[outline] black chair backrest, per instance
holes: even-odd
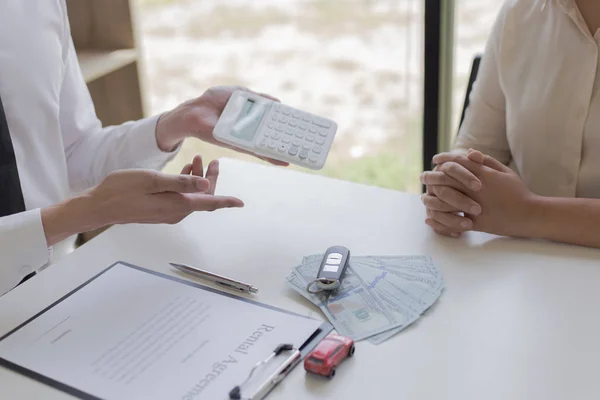
[[[460,120],[459,129],[463,122],[465,117],[466,110],[469,104],[469,98],[475,81],[477,77],[478,72],[482,56],[480,55],[476,55],[473,60],[470,73],[468,84],[464,101],[464,103]]]

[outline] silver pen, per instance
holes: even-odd
[[[250,284],[239,281],[191,266],[177,263],[168,263],[172,266],[185,273],[190,274],[229,288],[248,293],[257,293],[259,289]]]
[[[229,398],[232,400],[259,400],[264,398],[278,383],[282,381],[301,360],[301,354],[300,350],[294,348],[293,344],[280,344],[269,357],[264,360],[257,363],[251,370],[249,375],[243,383],[233,388],[229,393]],[[252,377],[254,373],[261,365],[269,363],[273,358],[285,351],[291,351],[291,353],[288,357],[251,395],[246,397],[242,395],[242,386],[248,382]]]

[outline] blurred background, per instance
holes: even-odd
[[[360,183],[416,193],[420,192],[419,175],[423,168],[422,142],[423,138],[424,0],[134,0],[144,102],[148,114],[160,113],[201,94],[210,86],[237,84],[277,96],[286,104],[332,118],[338,122],[339,130],[325,168],[318,172],[302,171]],[[472,60],[475,54],[482,51],[501,2],[497,0],[455,0],[453,21],[454,37],[451,53],[453,57],[450,132],[457,130]],[[167,167],[167,172],[177,172],[199,152],[207,160],[224,156],[261,162],[248,157],[194,140],[187,140],[180,154]]]

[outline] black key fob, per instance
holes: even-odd
[[[326,252],[321,263],[315,284],[321,290],[336,290],[341,284],[342,280],[350,259],[350,251],[348,248],[341,246],[331,246]]]

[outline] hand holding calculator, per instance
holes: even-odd
[[[291,163],[314,170],[321,169],[324,165],[335,135],[337,131],[337,125],[334,121],[294,108],[282,104],[254,93],[242,90],[237,90],[231,96],[213,131],[213,136],[219,141],[251,152],[258,155]]]

